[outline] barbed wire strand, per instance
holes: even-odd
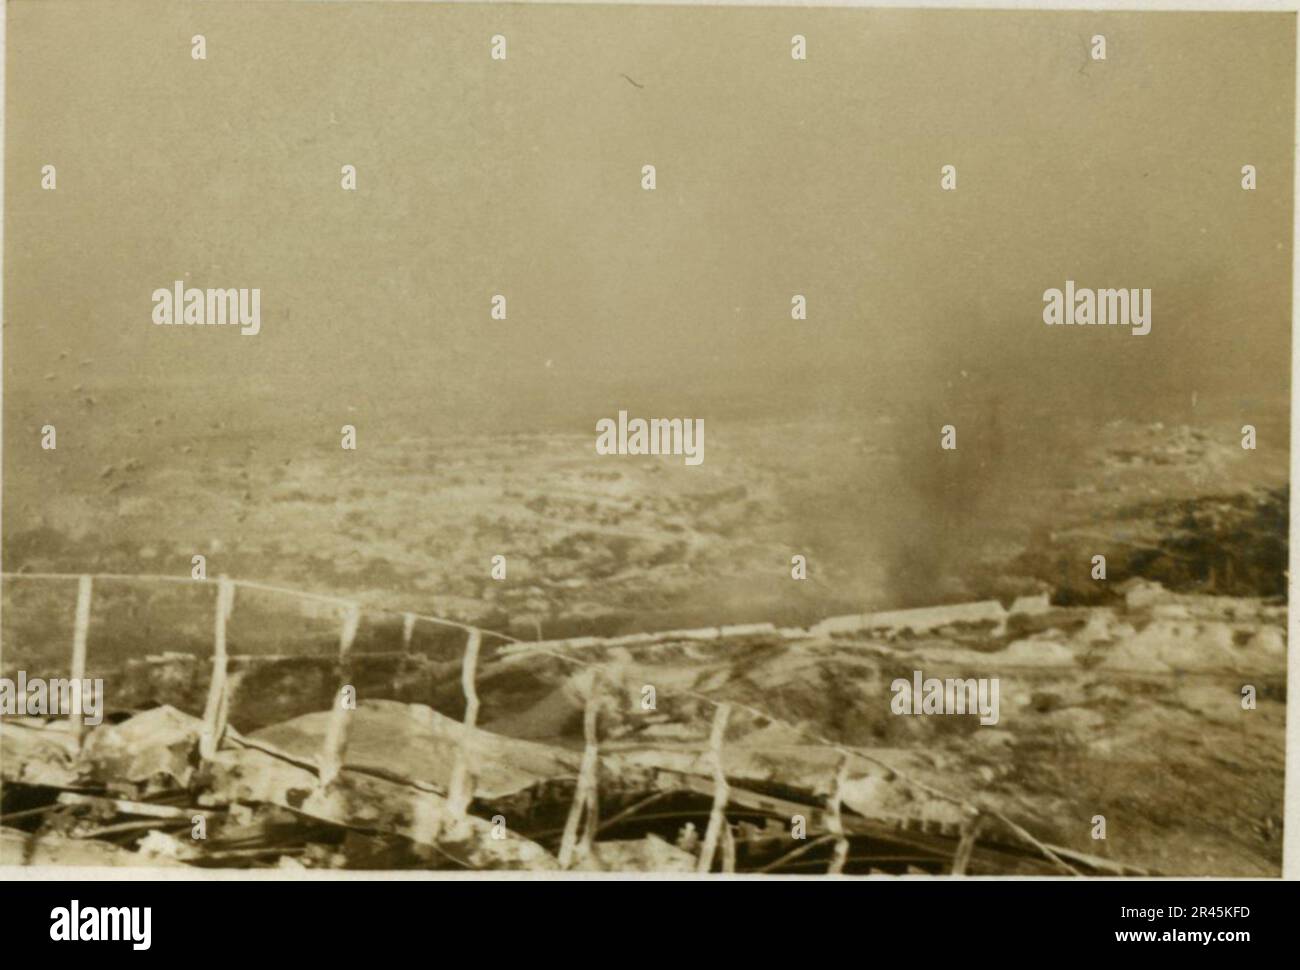
[[[259,581],[230,579],[233,586],[335,604],[345,609],[360,607],[364,612],[404,618],[410,616],[423,621],[493,637],[522,646],[525,654],[548,656],[561,661],[602,672],[609,672],[611,665],[585,661],[535,643],[523,641],[504,633],[437,616],[378,606],[361,606],[355,599],[280,586]],[[788,721],[753,705],[733,700],[722,700],[688,688],[676,692],[717,708],[726,705],[742,710],[759,719],[782,726],[819,745],[888,771],[909,787],[939,799],[955,804],[972,816],[986,811],[970,801],[921,781],[883,760],[833,740],[807,728]],[[1082,874],[1024,828],[997,811],[987,811],[1011,831],[1064,871],[1077,876]],[[137,574],[103,573],[91,574],[94,580],[147,582],[156,581],[184,584],[205,584],[210,581],[169,574]],[[82,579],[87,574],[47,572],[2,572],[0,579],[69,581]]]

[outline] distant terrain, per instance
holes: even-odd
[[[958,404],[959,450],[940,452],[932,416],[900,407],[711,421],[704,465],[691,469],[675,458],[595,458],[589,432],[537,429],[512,433],[419,431],[416,421],[369,420],[362,409],[325,420],[287,413],[248,425],[236,414],[175,415],[121,393],[93,401],[51,455],[33,449],[36,410],[14,401],[6,417],[4,569],[11,571],[189,574],[191,555],[207,555],[209,572],[355,598],[362,605],[443,615],[533,641],[758,622],[814,630],[572,649],[578,665],[489,643],[480,667],[481,725],[494,736],[552,745],[562,763],[581,750],[587,663],[603,668],[615,699],[603,717],[606,796],[631,806],[648,765],[670,765],[707,785],[708,696],[771,713],[774,722],[739,713],[731,726],[734,784],[805,800],[827,790],[835,758],[817,737],[851,747],[878,768],[851,770],[845,806],[862,821],[847,871],[946,871],[973,806],[1073,852],[1152,872],[1272,875],[1279,870],[1284,742],[1287,515],[1286,417],[1280,404],[1257,419],[1260,449],[1242,450],[1239,419],[1195,415],[1192,421],[1028,414],[1013,420],[978,395]],[[212,634],[212,584],[97,584],[88,670],[115,685],[109,701],[133,712],[168,704],[196,718],[204,712]],[[337,616],[272,594],[241,592],[230,625],[236,729],[296,737],[296,720],[328,708],[336,682]],[[353,673],[369,717],[423,720],[382,706],[386,699],[461,717],[461,632],[418,626],[409,658],[394,663],[402,633],[395,617],[366,614]],[[64,671],[71,637],[73,585],[11,580],[4,585],[3,670]],[[963,719],[892,717],[888,683],[921,667],[934,676],[999,676],[1006,687],[1004,721],[990,730]],[[824,617],[984,599],[1041,604],[998,630],[949,628],[928,635],[815,632]],[[707,821],[707,795],[693,795],[660,821],[631,819],[615,833],[649,841],[604,846],[634,868],[689,864],[676,826]],[[321,849],[326,835],[301,833],[267,848],[330,865],[422,866],[400,832],[377,856]],[[563,794],[544,783],[524,801],[482,802],[479,813],[507,810],[550,857]],[[969,863],[975,872],[1041,871],[1006,828]],[[742,827],[741,868],[775,860],[785,835]],[[641,682],[659,686],[660,713],[632,714]],[[873,825],[918,829],[901,856]],[[1113,834],[1100,846],[1086,836],[1093,814],[1106,815]],[[340,450],[337,424],[358,425],[359,451]],[[817,871],[828,859],[819,849],[788,871]],[[794,554],[808,558],[808,580],[790,578]],[[1258,690],[1258,709],[1241,710],[1241,685]],[[506,579],[490,578],[492,556],[507,557]],[[1108,561],[1104,582],[1091,575],[1096,554]]]

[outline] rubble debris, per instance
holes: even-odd
[[[996,599],[976,602],[944,605],[830,618],[812,627],[813,634],[855,633],[859,632],[876,633],[892,636],[907,633],[918,635],[932,632],[950,626],[972,626],[987,625],[998,627],[1005,623],[1008,613]]]
[[[1019,596],[1013,602],[1008,612],[1011,616],[1030,615],[1039,615],[1049,612],[1051,608],[1049,593],[1041,593],[1030,596]]]
[[[1124,595],[1126,608],[1133,610],[1159,603],[1166,595],[1164,587],[1159,583],[1137,578],[1116,585],[1116,591]]]
[[[593,779],[597,796],[580,846],[564,860],[583,871],[698,871],[706,833],[713,828],[711,868],[751,872],[923,872],[1119,874],[1235,863],[1243,873],[1268,873],[1277,839],[1245,858],[1238,832],[1225,830],[1208,861],[1161,854],[1180,821],[1161,818],[1165,831],[1107,845],[1128,862],[1094,858],[1086,828],[1060,822],[1109,808],[1133,772],[1186,764],[1199,750],[1232,751],[1248,781],[1280,777],[1273,735],[1281,729],[1285,681],[1285,605],[1269,600],[1172,592],[1154,584],[1133,584],[1102,606],[1054,605],[1045,593],[1020,596],[1007,611],[995,600],[840,618],[794,633],[762,624],[621,638],[519,644],[485,653],[476,673],[484,727],[465,727],[460,664],[414,656],[364,655],[338,773],[326,784],[320,774],[338,676],[334,657],[231,656],[231,723],[208,758],[199,758],[200,719],[182,709],[201,709],[207,677],[205,658],[177,653],[133,663],[103,723],[87,727],[81,748],[68,721],[7,716],[0,725],[6,846],[42,846],[43,858],[76,859],[100,851],[118,864],[290,868],[557,869],[589,726],[582,716],[598,672],[604,683]],[[890,715],[889,683],[919,667],[934,676],[1003,677],[1007,714],[994,729],[961,718],[903,719]],[[1272,817],[1277,793],[1241,786],[1180,794],[1212,801],[1216,818]],[[1258,710],[1243,719],[1238,697],[1245,672],[1258,688]],[[464,801],[448,798],[461,756],[471,775]],[[709,724],[720,701],[732,706],[724,735],[710,740]],[[1174,770],[1164,783],[1194,785],[1201,774]],[[646,683],[657,688],[656,704],[641,705]],[[190,836],[196,817],[207,827],[204,839]],[[795,817],[806,830],[804,842],[791,835]]]
[[[426,783],[445,793],[449,784],[457,750],[464,745],[482,770],[474,785],[480,797],[491,798],[515,792],[542,779],[577,772],[578,759],[562,749],[499,735],[466,726],[423,705],[377,700],[361,702],[352,713],[345,767],[408,783]],[[251,733],[249,740],[269,743],[285,753],[308,760],[321,749],[328,726],[328,711],[298,717]]]
[[[90,839],[75,839],[55,833],[32,833],[5,827],[0,829],[0,865],[10,866],[15,865],[42,866],[46,865],[130,867],[169,867],[179,864],[165,856],[138,853],[121,848],[111,843]]]
[[[210,767],[211,777],[207,792],[199,798],[202,804],[222,805],[237,801],[277,805],[308,817],[364,831],[381,831],[399,834],[415,842],[434,847],[452,861],[467,868],[484,869],[554,869],[554,858],[538,845],[514,834],[494,839],[492,823],[471,815],[458,820],[449,813],[447,799],[435,792],[345,768],[332,785],[323,788],[314,772],[294,764],[289,758],[238,743],[217,753]]]
[[[578,869],[589,871],[683,873],[696,871],[696,856],[653,834],[648,834],[645,838],[637,840],[603,840],[593,844],[591,853],[579,864]]]
[[[34,717],[5,717],[0,728],[0,778],[6,783],[17,783],[70,789],[78,784],[80,773],[76,763],[78,746],[72,723],[64,719],[49,721]]]
[[[92,775],[111,790],[136,792],[140,794],[186,788],[196,765],[194,753],[202,726],[201,720],[165,704],[140,713],[119,724],[104,724],[89,734],[85,741],[84,756]]]
[[[66,805],[83,805],[121,814],[156,818],[189,820],[194,815],[194,810],[162,804],[155,804],[69,792],[63,792],[58,797],[58,803]]]

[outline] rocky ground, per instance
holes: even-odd
[[[5,464],[5,570],[186,574],[196,550],[218,571],[501,628],[526,643],[486,637],[477,671],[478,727],[463,729],[462,630],[419,623],[404,643],[401,614],[364,613],[348,669],[339,669],[337,607],[241,587],[230,623],[230,732],[219,751],[200,759],[196,743],[210,684],[214,583],[96,582],[87,676],[105,678],[111,713],[78,756],[65,721],[6,718],[0,728],[5,860],[214,866],[695,868],[717,788],[709,733],[719,702],[731,705],[720,757],[729,792],[713,868],[820,873],[842,857],[845,872],[1277,874],[1280,869],[1286,654],[1287,471],[1284,450],[1243,451],[1234,421],[1193,425],[1124,420],[1070,434],[1013,477],[998,470],[996,437],[966,436],[960,464],[943,465],[886,412],[849,434],[841,421],[743,424],[710,438],[707,463],[696,470],[660,461],[597,466],[578,435],[368,438],[365,460],[343,465],[334,439],[264,450],[233,426],[171,449],[69,464],[58,490]],[[14,579],[3,584],[1,674],[66,675],[75,584]],[[995,726],[964,715],[895,715],[890,684],[919,670],[927,677],[998,678],[1002,710]],[[328,784],[318,763],[338,683],[354,684],[358,700],[343,772]],[[594,789],[580,788],[585,713],[596,691],[598,760]],[[455,805],[457,764],[479,776],[465,815]],[[595,797],[597,823],[568,826],[572,804]],[[979,601],[981,619],[945,619],[944,605]],[[808,554],[809,581],[790,578],[791,551]],[[492,580],[487,565],[497,551],[508,556],[508,580]],[[196,814],[210,827],[208,840],[190,838]],[[794,839],[793,817],[806,819],[808,839]],[[1107,578],[1094,577],[1095,555],[1106,556]],[[1262,441],[1286,440],[1261,422]]]

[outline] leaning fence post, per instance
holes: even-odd
[[[598,726],[601,691],[601,676],[598,671],[593,678],[591,695],[584,713],[584,762],[587,768],[586,785],[585,825],[579,848],[580,857],[585,859],[591,857],[599,824],[599,771]]]
[[[461,741],[457,749],[447,794],[449,812],[454,819],[459,820],[464,818],[473,794],[475,772],[471,770],[470,736],[476,724],[479,707],[479,700],[476,690],[476,671],[481,642],[481,630],[471,629],[463,657],[462,668],[462,688],[466,703]]]
[[[714,797],[707,829],[697,864],[697,872],[706,873],[710,871],[723,826],[727,824],[725,810],[730,796],[722,759],[722,746],[730,711],[730,704],[722,703],[716,707],[710,739],[710,749],[713,763],[714,785]]]
[[[70,674],[71,682],[76,687],[71,687],[77,700],[70,714],[74,738],[80,743],[84,730],[83,714],[84,706],[81,690],[85,681],[87,654],[87,643],[92,595],[92,576],[82,574],[79,578],[75,617],[74,636]],[[102,704],[102,698],[98,701]]]
[[[578,845],[578,830],[585,813],[586,825],[582,842],[583,855],[590,853],[598,823],[598,721],[601,685],[599,672],[593,672],[584,713],[584,732],[585,746],[574,795],[567,818],[558,855],[558,864],[561,869],[567,869],[573,863]]]
[[[828,812],[826,826],[828,833],[835,838],[832,855],[827,869],[828,874],[841,874],[848,857],[849,844],[845,835],[842,814],[842,798],[847,781],[848,763],[848,755],[842,755],[837,770],[833,789],[828,798]]]
[[[209,690],[199,742],[200,759],[208,762],[215,754],[225,728],[228,711],[228,679],[227,622],[232,612],[235,592],[235,586],[225,575],[219,577],[214,629],[214,645]]]
[[[416,617],[414,613],[408,612],[403,614],[403,620],[402,643],[404,652],[409,652],[411,646]]]
[[[350,602],[344,611],[340,636],[338,666],[340,682],[331,711],[331,716],[320,757],[320,782],[323,787],[333,782],[341,770],[348,737],[348,730],[352,706],[344,703],[343,692],[350,680],[351,660],[351,649],[360,623],[360,610],[356,604]]]
[[[965,875],[976,844],[976,841],[985,821],[985,816],[978,814],[975,818],[969,819],[963,824],[959,843],[954,855],[954,859],[951,871],[951,875]]]

